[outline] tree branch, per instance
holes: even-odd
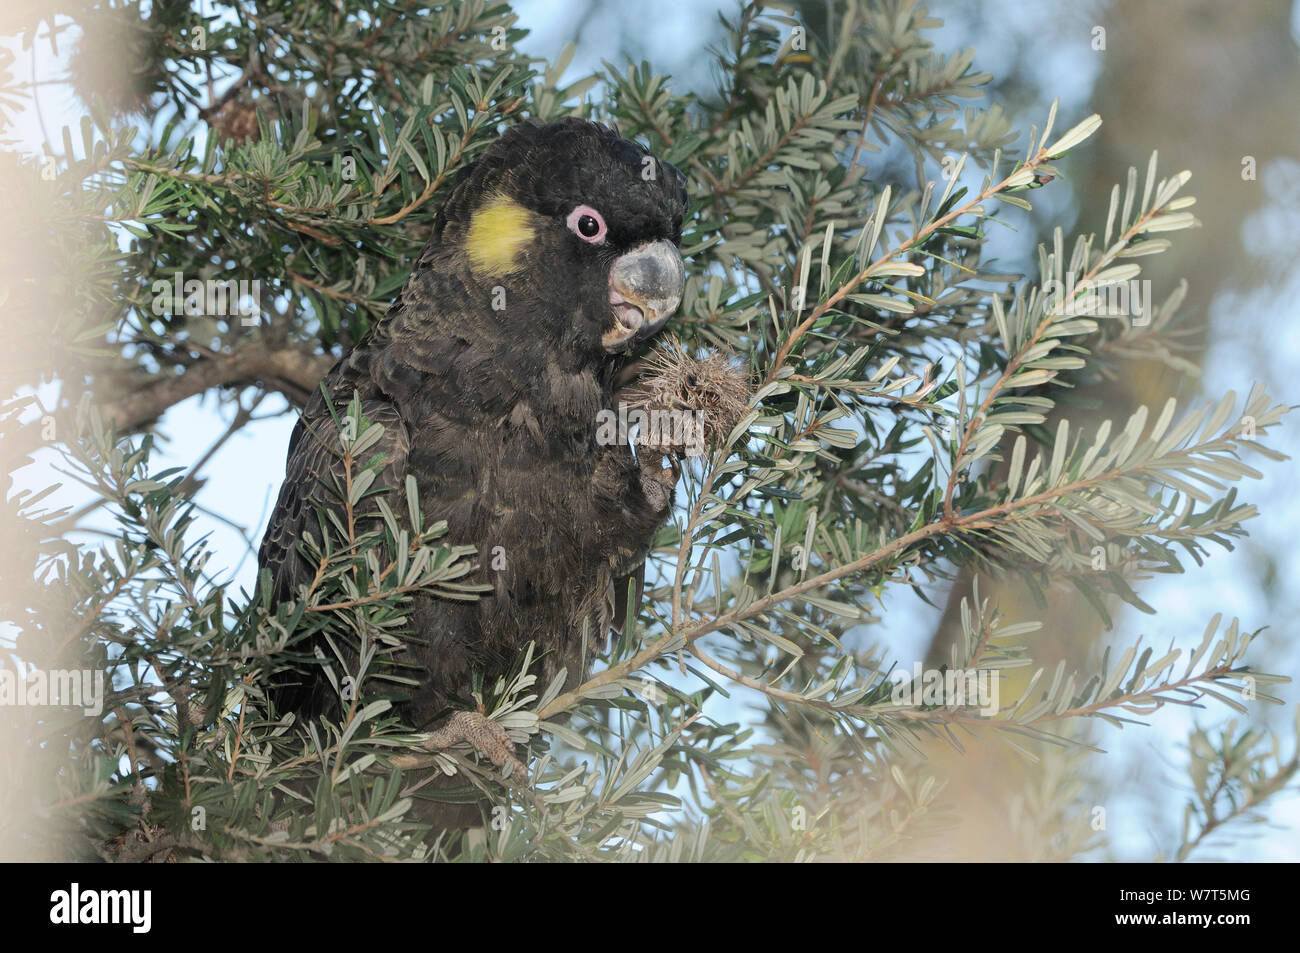
[[[157,379],[133,390],[123,392],[99,405],[100,412],[105,423],[114,422],[119,433],[137,430],[155,420],[175,404],[212,388],[258,382],[285,395],[292,403],[303,404],[336,360],[333,356],[312,354],[293,346],[269,351],[261,340],[252,340],[223,355],[198,361],[182,375]]]

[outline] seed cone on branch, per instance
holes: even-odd
[[[627,408],[644,411],[646,418],[638,428],[637,446],[667,454],[700,456],[706,447],[714,447],[724,442],[745,412],[752,392],[751,379],[747,370],[729,355],[715,352],[696,358],[678,339],[671,339],[653,351],[643,360],[637,380],[621,393],[620,398]]]
[[[250,97],[241,94],[223,103],[219,108],[210,112],[205,111],[202,115],[223,141],[231,140],[238,145],[260,139],[260,129],[256,106]]]

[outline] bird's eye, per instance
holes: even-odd
[[[566,220],[567,227],[586,242],[594,244],[602,244],[606,238],[607,228],[605,221],[598,211],[588,205],[579,205],[570,212]]]

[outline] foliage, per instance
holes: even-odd
[[[103,100],[65,137],[52,182],[37,162],[4,161],[54,212],[40,236],[69,275],[49,337],[65,363],[57,419],[69,468],[113,514],[119,528],[107,543],[68,543],[68,513],[43,511],[36,495],[11,494],[4,513],[25,563],[5,616],[22,635],[10,654],[34,665],[105,670],[112,688],[100,718],[25,714],[25,753],[55,790],[10,786],[2,817],[17,840],[71,827],[58,849],[119,859],[866,859],[916,855],[960,818],[922,756],[932,740],[996,739],[1043,763],[1016,806],[1016,834],[1051,859],[1075,858],[1099,841],[1067,820],[1086,799],[1070,768],[1091,744],[1081,724],[1121,724],[1209,697],[1246,714],[1272,678],[1246,661],[1253,634],[1215,616],[1196,647],[1118,642],[1085,671],[1043,668],[992,713],[951,701],[898,702],[893,658],[857,647],[885,589],[942,582],[963,567],[1081,591],[1106,619],[1117,599],[1145,609],[1133,585],[1231,545],[1255,510],[1228,485],[1257,475],[1249,456],[1281,457],[1262,442],[1286,412],[1257,387],[1190,411],[1170,402],[1088,433],[1056,414],[1073,392],[1139,356],[1176,365],[1180,286],[1149,312],[1133,314],[1125,292],[1173,232],[1194,226],[1186,173],[1132,172],[1104,209],[1084,209],[1099,231],[1054,235],[1032,276],[1000,275],[985,258],[988,225],[1022,221],[1035,191],[1062,175],[1054,163],[1098,128],[1096,115],[1058,135],[1055,109],[1024,147],[997,105],[976,106],[990,77],[932,47],[924,8],[895,0],[850,3],[819,32],[777,4],[747,4],[728,23],[712,95],[680,94],[643,62],[561,86],[569,57],[548,66],[523,56],[513,13],[489,2],[217,0],[208,4],[84,5],[140,20],[157,59],[137,127]],[[688,173],[692,208],[682,247],[692,272],[673,332],[691,348],[740,354],[760,383],[746,417],[689,475],[673,522],[657,540],[642,617],[609,644],[594,675],[575,692],[536,683],[528,654],[512,678],[473,689],[485,710],[529,749],[530,790],[513,789],[465,748],[431,753],[373,697],[415,589],[473,599],[459,583],[473,551],[441,541],[442,526],[372,528],[321,524],[318,580],[291,606],[233,590],[212,568],[187,472],[150,470],[151,425],[174,402],[213,389],[247,421],[247,401],[273,391],[300,402],[321,372],[383,312],[406,278],[452,177],[513,117],[570,114],[612,122]],[[1266,740],[1231,727],[1221,737],[1198,729],[1189,748],[1193,799],[1179,859],[1228,819],[1251,811],[1295,776],[1296,760],[1254,754]],[[356,700],[338,722],[298,727],[266,716],[262,686],[316,635],[362,648]],[[1009,621],[977,593],[966,605],[949,672],[1033,667],[1034,621]],[[465,837],[427,837],[410,806],[427,766],[461,774],[492,799],[485,827]],[[261,280],[261,314],[156,311],[156,282],[184,278]],[[4,437],[35,447],[42,416],[20,401],[7,407]],[[366,428],[350,438],[348,501],[366,494]],[[871,168],[881,147],[904,148],[913,162]],[[6,74],[0,109],[21,84]],[[315,660],[341,677],[340,655]]]

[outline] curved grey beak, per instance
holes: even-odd
[[[616,259],[610,271],[609,282],[613,326],[602,335],[602,346],[608,351],[619,351],[636,339],[644,339],[654,334],[678,307],[684,290],[685,270],[680,254],[672,241],[662,240],[640,245]]]

